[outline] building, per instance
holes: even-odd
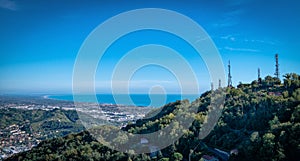
[[[215,158],[217,157],[207,155],[203,155],[201,159],[205,161],[219,161],[219,159]]]

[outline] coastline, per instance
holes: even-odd
[[[186,99],[190,101],[191,102],[193,101],[200,96],[193,94],[187,94],[183,95],[179,94],[166,94],[168,95],[160,94],[149,95],[147,94],[130,94],[130,99],[132,100],[128,100],[128,95],[124,94],[119,94],[115,95],[111,94],[96,94],[97,100],[99,102],[95,102],[91,100],[91,95],[81,95],[82,97],[77,100],[77,102],[82,103],[92,103],[105,104],[126,105],[130,106],[155,107],[160,107],[166,104],[177,101],[178,100],[182,100]],[[64,101],[70,101],[74,102],[73,95],[71,94],[61,94],[57,95],[44,95],[43,97],[44,99],[48,99]],[[118,103],[116,100],[116,96],[118,96]]]

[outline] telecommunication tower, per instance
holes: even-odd
[[[228,87],[232,87],[232,78],[230,68],[231,68],[230,64],[230,60],[228,66]]]
[[[258,69],[258,81],[259,85],[261,82],[260,69],[259,67]]]
[[[278,54],[275,54],[275,59],[276,63],[275,68],[276,66],[275,73],[274,75],[277,77],[275,78],[279,78],[279,67],[278,58]]]

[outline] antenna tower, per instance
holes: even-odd
[[[232,79],[231,81],[232,78],[230,68],[231,70],[230,62],[229,60],[228,69],[228,87],[232,87]]]
[[[261,82],[260,69],[259,67],[258,69],[258,81],[259,85]]]
[[[275,68],[276,66],[275,73],[274,75],[277,77],[275,78],[279,78],[279,67],[278,58],[278,54],[275,54],[275,59],[276,63]]]

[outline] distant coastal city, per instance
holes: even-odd
[[[8,157],[14,154],[29,150],[33,147],[37,146],[42,140],[63,136],[70,133],[81,131],[85,129],[81,123],[76,111],[74,103],[71,101],[66,101],[51,99],[45,96],[22,96],[2,95],[0,98],[0,119],[1,123],[0,134],[0,158],[3,159]],[[79,109],[80,112],[87,114],[94,118],[99,118],[104,119],[114,125],[121,127],[125,125],[129,122],[133,122],[144,117],[146,113],[150,111],[151,108],[145,107],[138,107],[122,105],[109,104],[83,103],[78,103],[83,107],[90,107],[88,108],[83,108]],[[102,109],[96,111],[90,109]]]

